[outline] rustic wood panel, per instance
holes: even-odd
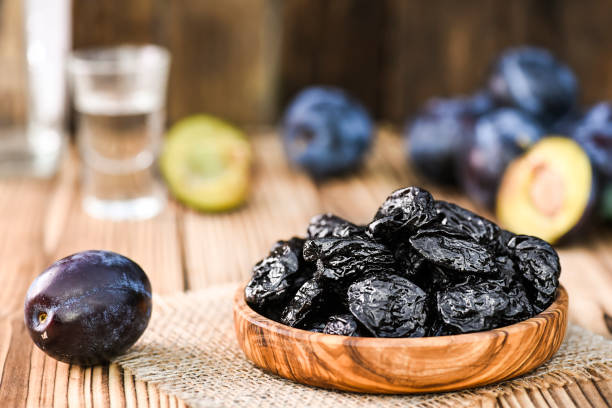
[[[217,2],[193,0],[176,1],[162,0],[139,0],[127,2],[116,0],[103,1],[74,1],[74,48],[125,43],[158,43],[167,47],[173,52],[169,85],[168,112],[171,121],[192,113],[206,112],[241,122],[259,123],[272,120],[276,109],[276,90],[279,43],[280,39],[279,2],[275,0],[259,0],[247,2],[236,0]]]
[[[282,106],[304,86],[314,84],[333,84],[348,89],[376,114],[380,96],[378,82],[381,71],[385,11],[380,2],[373,2],[366,0],[340,0],[336,1],[316,0],[293,0],[286,3],[283,15],[283,41],[281,55],[281,71]]]
[[[26,67],[23,49],[22,0],[1,0],[0,5],[0,132],[3,126],[9,127],[23,121],[25,117],[25,111],[26,97],[24,93],[26,79],[25,71]],[[2,135],[0,133],[0,142]]]
[[[169,115],[172,120],[191,113],[206,112],[241,122],[261,123],[272,120],[276,107],[276,83],[279,40],[280,40],[279,2],[274,0],[258,0],[246,2],[239,0],[218,2],[192,0],[188,1],[165,1],[163,12],[164,37],[162,43],[174,53],[169,88]]]
[[[612,78],[608,74],[612,66],[612,39],[608,34],[612,10],[604,0],[573,1],[569,0],[517,0],[503,5],[494,0],[468,0],[460,2],[449,0],[418,1],[386,0],[375,2],[364,0],[286,0],[225,1],[221,4],[196,0],[169,1],[165,0],[103,1],[73,1],[73,34],[75,47],[154,42],[169,47],[173,55],[168,104],[170,122],[193,112],[209,112],[242,123],[274,123],[288,101],[303,87],[314,84],[328,84],[343,87],[365,103],[376,118],[400,124],[429,97],[469,93],[484,85],[490,62],[505,47],[523,44],[534,44],[550,48],[574,67],[582,84],[582,99],[586,103],[612,98]],[[0,8],[0,124],[23,120],[25,113],[25,77],[23,55],[21,4],[17,0],[2,0]]]

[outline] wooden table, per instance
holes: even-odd
[[[22,302],[30,282],[51,262],[74,252],[93,248],[113,250],[131,257],[147,271],[157,295],[198,288],[229,281],[243,281],[249,276],[252,265],[263,256],[274,240],[304,233],[308,219],[316,213],[330,211],[357,222],[367,222],[385,197],[393,190],[402,186],[424,184],[411,173],[405,162],[400,140],[390,132],[382,130],[374,153],[363,170],[352,177],[316,185],[304,175],[288,168],[276,136],[271,132],[253,135],[256,157],[253,187],[248,205],[238,211],[215,215],[198,214],[173,202],[156,218],[148,221],[116,223],[92,219],[82,212],[79,193],[78,161],[73,151],[69,154],[56,178],[50,181],[0,180],[0,217],[2,228],[0,239],[0,398],[0,407],[76,407],[182,407],[185,403],[161,393],[154,386],[138,381],[115,365],[84,368],[56,362],[39,351],[30,340],[23,323]],[[563,282],[570,294],[570,311],[572,320],[609,337],[612,326],[612,230],[603,231],[585,238],[586,243],[562,249]],[[612,379],[597,379],[592,381],[535,393],[518,392],[506,398],[488,401],[483,405],[508,407],[585,406],[608,407],[612,405]],[[436,196],[470,205],[455,191],[436,191]]]

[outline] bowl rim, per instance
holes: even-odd
[[[547,308],[531,318],[509,325],[485,331],[441,336],[388,338],[382,337],[356,337],[314,332],[302,329],[291,327],[275,321],[260,314],[251,308],[246,302],[244,291],[246,285],[240,285],[234,297],[234,314],[241,312],[244,319],[266,331],[275,333],[281,336],[290,337],[298,341],[318,342],[322,341],[354,344],[359,342],[359,347],[418,347],[429,346],[440,345],[481,342],[496,339],[502,336],[510,336],[514,333],[523,331],[541,319],[548,320],[555,319],[554,315],[568,308],[569,300],[566,289],[560,284],[556,290],[554,300]]]

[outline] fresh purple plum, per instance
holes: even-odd
[[[498,101],[518,108],[546,122],[552,122],[565,115],[577,104],[578,94],[578,83],[572,70],[548,51],[537,47],[520,47],[509,49],[502,54],[495,63],[489,82],[489,88]]]
[[[39,348],[52,357],[63,362],[84,365],[92,365],[104,363],[123,353],[137,341],[147,327],[151,314],[152,303],[151,286],[148,277],[138,264],[119,254],[107,251],[91,250],[74,254],[52,264],[34,280],[27,293],[24,306],[25,322],[33,341]]]
[[[313,86],[302,91],[292,100],[285,113],[283,127],[283,141],[286,153],[291,162],[303,169],[316,179],[322,179],[352,170],[360,165],[373,142],[374,132],[372,120],[364,107],[340,89],[329,87]]]
[[[472,96],[452,98],[433,98],[426,102],[424,108],[408,125],[405,132],[409,158],[416,170],[431,181],[442,184],[454,184],[457,180],[455,171],[459,152],[470,136],[477,118],[493,109],[494,103],[489,93],[484,90]]]
[[[577,125],[573,135],[574,138],[581,146],[585,150],[597,172],[606,179],[612,179],[612,102],[600,102],[591,108],[587,113],[582,121]]]
[[[524,152],[544,135],[545,131],[537,121],[526,113],[510,108],[502,108],[481,117],[476,123],[472,137],[462,150],[461,158],[458,162],[458,170],[460,182],[468,196],[478,204],[487,207],[492,207],[500,181],[506,168],[510,162]]]

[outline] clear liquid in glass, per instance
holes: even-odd
[[[144,95],[136,95],[130,98],[114,98],[98,93],[93,93],[88,97],[82,98],[77,105],[78,117],[78,140],[84,168],[83,175],[83,203],[85,211],[94,217],[114,220],[129,219],[143,219],[153,217],[162,210],[166,202],[166,193],[157,173],[156,159],[161,141],[164,123],[164,109],[158,102],[160,98],[148,98]]]

